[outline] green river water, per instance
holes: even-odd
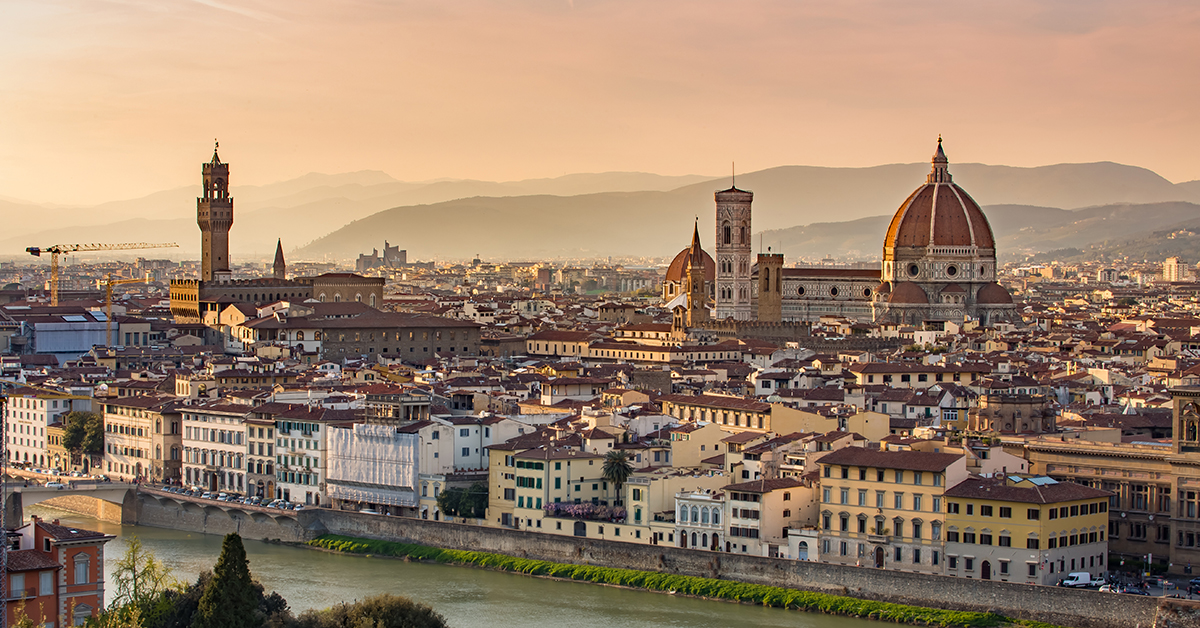
[[[746,626],[805,628],[865,628],[878,622],[715,601],[702,600],[588,584],[556,581],[470,568],[341,555],[247,540],[245,546],[253,575],[268,589],[284,595],[294,612],[325,607],[382,592],[404,595],[432,606],[456,628],[507,626],[530,628],[592,627],[603,628]],[[114,524],[38,505],[27,507],[25,513],[60,520],[65,524],[118,535],[106,548],[106,577],[125,550],[127,539],[134,534],[181,579],[192,580],[215,563],[222,541],[221,537],[164,529]]]

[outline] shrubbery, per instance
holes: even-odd
[[[622,523],[626,520],[626,510],[621,507],[612,507],[585,502],[579,504],[554,502],[545,505],[544,510],[547,516],[587,520],[608,521]]]
[[[988,627],[1011,623],[1008,619],[999,614],[942,610],[865,600],[827,594],[716,579],[633,570],[557,563],[546,561],[517,558],[500,554],[472,551],[442,549],[419,545],[332,535],[325,535],[309,542],[311,546],[347,553],[402,557],[453,564],[469,565],[510,572],[678,593],[695,596],[761,604],[767,606],[804,610],[901,623],[940,626]]]

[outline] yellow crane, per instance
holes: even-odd
[[[32,255],[40,257],[44,253],[51,253],[51,284],[50,289],[52,306],[58,306],[59,262],[59,256],[77,252],[85,252],[165,248],[173,248],[179,246],[174,243],[123,243],[111,244],[94,243],[90,244],[59,244],[44,248],[38,247],[27,247],[26,251]]]
[[[148,283],[154,280],[147,278],[118,279],[114,280],[111,273],[108,273],[106,281],[106,299],[105,303],[106,323],[106,346],[111,347],[117,344],[113,337],[113,325],[112,308],[113,286],[117,285],[139,283]]]

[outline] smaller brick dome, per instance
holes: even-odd
[[[691,256],[691,246],[683,250],[673,259],[666,272],[665,281],[672,282],[676,282],[683,281],[687,274],[687,269],[689,265]],[[715,281],[716,273],[716,264],[712,257],[705,251],[703,257],[704,274],[706,282],[711,282]]]
[[[996,305],[1013,303],[1012,297],[1006,289],[997,283],[988,283],[981,288],[978,293],[975,301],[980,304],[991,304]]]
[[[888,304],[929,304],[927,294],[916,284],[912,282],[898,282],[894,287],[888,300]]]

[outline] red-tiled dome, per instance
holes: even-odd
[[[886,294],[890,294],[891,290],[891,284],[888,282],[883,282],[876,287],[874,291],[878,294],[882,295]]]
[[[1009,304],[1013,303],[1013,299],[1007,290],[1003,287],[996,283],[988,283],[981,288],[978,293],[975,301],[980,304]]]
[[[885,237],[884,248],[942,246],[973,246],[983,249],[995,249],[995,243],[989,223],[979,206],[962,188],[952,182],[946,158],[940,140],[932,162],[933,166],[926,183],[911,194],[895,213]]]
[[[689,247],[681,251],[672,261],[666,273],[665,281],[672,282],[684,281],[691,256],[691,248]],[[703,262],[705,279],[708,282],[714,282],[716,274],[716,264],[712,257],[704,250],[704,258]]]
[[[897,282],[894,287],[888,300],[888,304],[929,304],[927,294],[916,284],[912,282]]]
[[[965,294],[965,290],[957,284],[952,283],[944,287],[941,291],[942,294]]]

